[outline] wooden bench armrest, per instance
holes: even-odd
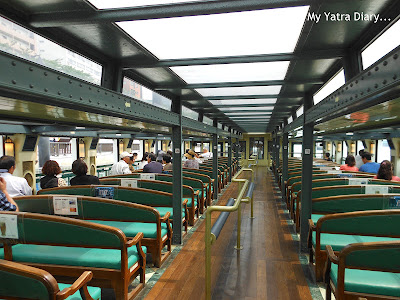
[[[182,204],[183,204],[183,205],[186,209],[187,205],[188,201],[189,200],[185,199]]]
[[[335,254],[331,246],[329,245],[327,245],[326,248],[327,255],[329,260],[334,263],[337,264],[339,263],[339,259]]]
[[[126,242],[126,245],[128,248],[134,245],[135,245],[140,242],[143,237],[143,233],[141,232],[139,232],[134,238]]]
[[[200,194],[200,191],[198,190],[197,189],[195,193],[194,191],[194,195],[197,196]]]
[[[170,212],[168,212],[163,216],[165,217],[160,218],[160,220],[162,223],[168,221],[170,217]]]
[[[215,179],[211,179],[211,182],[214,183]]]
[[[316,231],[314,230],[316,230],[316,226],[312,220],[313,219],[309,219],[308,221],[310,230]]]
[[[84,293],[87,300],[91,300],[93,299],[90,295],[87,289],[87,283],[92,279],[93,275],[94,274],[90,271],[86,271],[69,287],[65,288],[61,291],[57,293],[56,298],[58,300],[66,299],[67,298],[75,293],[80,289],[83,288],[83,293]]]

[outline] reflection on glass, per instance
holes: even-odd
[[[171,110],[171,100],[158,94],[126,77],[124,76],[122,94],[126,95],[136,99],[153,105],[167,110]]]
[[[188,2],[193,2],[200,1],[202,0],[167,0],[169,1],[163,0],[112,0],[114,1],[106,0],[87,0],[98,9],[112,9],[123,8],[134,7],[149,6],[167,4],[183,3]]]
[[[265,159],[264,158],[264,137],[250,137],[250,149],[249,158]]]
[[[47,39],[4,18],[0,17],[0,50],[28,60],[33,62],[67,74],[92,83],[100,85],[102,73],[102,66]]]
[[[208,125],[213,126],[213,120],[205,116],[203,116],[203,123]]]
[[[196,112],[184,106],[182,106],[182,115],[185,117],[187,117],[197,121],[198,119],[198,115],[200,115]]]

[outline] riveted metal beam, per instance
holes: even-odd
[[[346,51],[342,49],[331,49],[327,50],[311,50],[304,52],[270,54],[256,55],[226,56],[228,57],[210,57],[186,59],[151,60],[138,62],[137,59],[126,58],[120,63],[125,69],[138,68],[152,68],[169,67],[184,66],[205,65],[224,64],[247,63],[272,62],[283,61],[311,60],[322,59],[330,59],[341,58],[346,55]]]
[[[196,130],[203,132],[209,133],[213,134],[216,133],[216,128],[212,126],[202,123],[192,119],[186,117],[182,117],[182,127],[184,128],[188,128]]]
[[[356,111],[361,110],[374,105],[388,101],[398,96],[400,91],[400,46],[399,46],[370,67],[365,70],[310,109],[307,113],[305,123],[322,122]]]
[[[285,84],[292,85],[297,85],[312,84],[319,85],[324,83],[323,79],[319,78],[314,79],[300,80],[291,80],[287,81],[283,80],[254,81],[234,82],[210,83],[189,84],[185,85],[186,84],[166,85],[156,85],[155,90],[159,89],[163,90],[168,89],[193,89],[208,88],[231,87],[239,87],[258,86],[262,86],[281,85]]]
[[[308,5],[314,3],[321,3],[325,0],[257,0],[235,1],[219,1],[202,1],[176,4],[156,5],[140,7],[105,10],[82,11],[48,12],[31,15],[30,24],[35,27],[52,27],[67,26],[81,24],[106,23],[112,22],[153,19],[169,18],[176,17],[202,15],[246,11],[295,6]]]
[[[19,134],[17,133],[26,134],[31,134],[32,132],[28,126],[21,125],[7,124],[0,124],[0,133],[5,134]]]

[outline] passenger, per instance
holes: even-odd
[[[62,173],[62,171],[57,162],[53,160],[49,160],[44,163],[44,164],[42,168],[42,172],[45,176],[40,179],[40,185],[41,189],[54,188],[56,187],[67,186],[66,182],[63,178],[59,178],[56,176]]]
[[[163,157],[165,154],[165,152],[161,150],[158,151],[158,152],[156,161],[162,163],[163,159]]]
[[[8,193],[12,198],[17,196],[32,195],[32,189],[29,185],[26,179],[24,178],[13,176],[15,169],[15,158],[11,156],[2,156],[0,159],[0,165],[1,177],[5,179]]]
[[[126,152],[122,152],[120,156],[121,160],[113,165],[111,169],[111,175],[116,175],[129,174],[133,173],[130,171],[130,167],[131,159],[132,155],[130,153]]]
[[[173,167],[171,161],[171,156],[166,154],[163,156],[163,160],[162,162],[164,166],[163,165],[163,170],[166,171],[172,171],[173,169]]]
[[[360,154],[356,155],[355,159],[356,163],[356,166],[358,169],[364,164],[362,160],[362,154],[367,151],[365,149],[361,149],[360,151],[359,149],[359,153]]]
[[[147,164],[149,163],[147,161],[149,153],[147,152],[146,151],[143,155],[143,156],[137,167],[139,169],[143,169],[143,167]]]
[[[170,150],[168,150],[167,153],[171,158],[171,163],[173,160],[173,152]]]
[[[345,164],[340,166],[340,170],[351,171],[358,171],[358,168],[354,165],[356,164],[355,159],[353,155],[348,155],[345,160]]]
[[[71,186],[80,185],[96,185],[100,184],[99,178],[96,176],[91,175],[87,175],[88,169],[88,167],[84,160],[80,159],[78,159],[73,162],[72,167],[72,171],[76,176],[70,180],[70,184]]]
[[[19,209],[16,203],[9,194],[7,190],[7,184],[4,178],[0,178],[0,211],[19,211]]]
[[[326,161],[332,161],[332,159],[330,157],[330,153],[328,152],[326,152],[324,158]]]
[[[183,167],[185,168],[198,169],[199,169],[199,162],[195,159],[196,153],[192,150],[191,149],[184,155],[187,159],[184,163]]]
[[[135,162],[137,158],[138,154],[136,153],[132,153],[131,162],[129,164],[131,172],[133,172],[137,169],[138,163]]]
[[[359,168],[359,171],[362,172],[375,173],[376,175],[380,167],[380,164],[375,162],[372,162],[371,159],[371,154],[368,152],[364,152],[362,155],[362,160],[364,164]]]
[[[161,163],[156,161],[156,155],[152,153],[148,155],[148,164],[146,164],[143,168],[143,173],[162,173],[163,169],[163,167]]]
[[[213,156],[212,152],[209,152],[208,149],[204,148],[203,149],[203,153],[199,155],[199,157],[207,159],[212,158]]]
[[[379,169],[376,176],[373,178],[378,179],[380,179],[396,181],[400,181],[400,178],[396,176],[393,175],[393,166],[391,162],[387,160],[385,160],[381,162]]]

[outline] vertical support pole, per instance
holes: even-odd
[[[219,186],[218,177],[218,126],[217,120],[214,120],[213,122],[216,129],[216,134],[213,134],[212,137],[212,141],[213,149],[212,147],[213,157],[213,170],[214,188],[214,199],[217,199],[218,197],[218,184]]]
[[[122,68],[120,64],[116,62],[111,62],[104,65],[102,78],[101,82],[101,86],[112,90],[117,92],[121,92],[123,87],[123,83]]]
[[[50,160],[50,142],[49,137],[41,136],[40,135],[38,142],[38,149],[39,163],[39,167],[43,167],[44,163],[49,160]]]
[[[345,82],[349,81],[351,79],[357,75],[362,71],[361,56],[361,54],[357,51],[350,51],[343,57],[342,61],[344,69],[345,77]]]
[[[173,156],[173,231],[172,244],[182,244],[182,193],[183,195],[182,186],[182,155],[181,151],[182,139],[182,117],[181,113],[182,109],[182,106],[180,98],[172,100],[172,111],[179,115],[179,125],[172,126],[172,134]]]
[[[205,261],[205,276],[206,300],[211,300],[211,213],[206,213],[206,218],[205,223],[206,221],[205,240]]]
[[[277,160],[276,165],[277,171],[280,166],[280,137],[278,135],[278,129],[280,128],[277,128],[276,133],[276,158]]]
[[[232,136],[231,129],[229,129],[230,133],[229,137],[228,138],[228,159],[229,177],[229,181],[231,181],[233,168],[232,167]]]
[[[312,107],[313,103],[313,99],[312,95],[307,93],[304,99],[304,112],[303,116],[304,120],[303,126],[302,151],[302,186],[301,201],[300,224],[300,250],[303,252],[308,252],[307,241],[309,229],[308,221],[311,216],[312,208],[312,199],[311,195],[312,189],[312,175],[313,153],[313,138],[314,124],[310,123],[306,124],[305,122],[306,118],[307,110]]]
[[[285,182],[287,182],[288,178],[288,134],[287,132],[283,134],[282,156],[283,160],[282,171],[282,177],[281,188],[283,199],[286,199],[286,193]]]

